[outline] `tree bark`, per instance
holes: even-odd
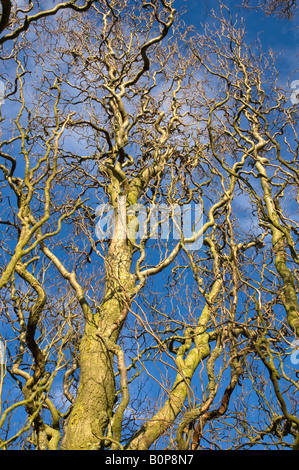
[[[2,8],[2,12],[0,22],[0,34],[5,29],[8,24],[11,10],[11,1],[9,0],[1,0]]]
[[[76,400],[69,419],[64,440],[64,447],[68,450],[96,450],[104,447],[106,430],[112,418],[115,398],[115,384],[113,360],[114,353],[108,348],[105,339],[110,343],[116,344],[122,326],[128,311],[128,300],[134,285],[133,278],[130,272],[132,257],[131,249],[127,244],[127,240],[112,240],[107,258],[106,273],[106,287],[104,299],[98,312],[91,318],[86,319],[85,327],[80,349],[80,382]]]

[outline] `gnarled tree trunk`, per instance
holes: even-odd
[[[80,347],[80,382],[77,397],[69,419],[64,440],[64,445],[67,450],[84,450],[99,449],[103,447],[105,441],[104,437],[108,426],[112,418],[115,399],[115,383],[113,361],[114,354],[109,344],[115,345],[122,325],[127,314],[130,295],[134,284],[133,278],[130,272],[132,257],[131,249],[126,240],[114,239],[110,244],[106,268],[106,285],[105,296],[98,312],[90,318],[86,319],[84,333]]]

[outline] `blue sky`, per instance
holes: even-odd
[[[292,22],[285,18],[278,18],[274,15],[268,16],[261,10],[246,9],[240,6],[242,0],[237,3],[232,1],[224,2],[230,9],[233,18],[236,14],[239,19],[244,18],[246,29],[246,36],[248,44],[254,41],[258,35],[266,54],[270,49],[279,56],[277,64],[278,70],[281,74],[281,85],[287,86],[288,77],[292,74],[294,75],[291,81],[299,78],[298,64],[299,52],[298,48],[299,40],[299,15],[298,11]],[[211,19],[209,16],[212,9],[216,11],[220,8],[218,0],[205,1],[191,0],[176,0],[174,4],[176,9],[180,11],[184,9],[186,12],[183,17],[185,22],[190,25],[194,25],[200,33],[202,29],[201,24],[206,22],[210,23]]]

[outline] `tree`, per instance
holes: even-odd
[[[244,0],[243,6],[256,9],[262,9],[266,14],[271,15],[273,14],[280,17],[290,19],[294,16],[297,9],[297,0],[263,0],[259,1],[257,5],[253,5],[250,0]]]
[[[50,10],[34,11],[24,22],[18,20],[18,10],[11,14],[13,31],[4,35],[1,60],[7,65],[1,78],[6,88],[1,127],[1,193],[3,201],[1,219],[1,321],[7,359],[2,381],[1,448],[79,449],[220,448],[250,448],[256,446],[299,449],[299,436],[296,363],[291,361],[299,331],[297,288],[298,236],[296,105],[288,106],[285,92],[279,87],[273,57],[262,54],[257,45],[245,46],[243,26],[237,28],[224,5],[214,17],[217,26],[200,34],[180,23],[173,3],[165,0],[145,2],[111,0],[99,2],[65,2]],[[188,231],[185,226],[191,214],[202,217],[202,223],[193,219]],[[12,420],[20,423],[15,431]]]

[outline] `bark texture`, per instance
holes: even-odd
[[[106,289],[104,299],[97,313],[91,317],[87,318],[84,333],[80,347],[80,383],[76,400],[67,427],[64,443],[66,450],[94,450],[103,448],[105,444],[104,436],[112,418],[115,399],[115,375],[113,363],[114,350],[121,327],[128,311],[128,304],[133,285],[133,279],[130,273],[130,268],[132,259],[131,250],[126,240],[112,240],[109,250],[106,268]]]

